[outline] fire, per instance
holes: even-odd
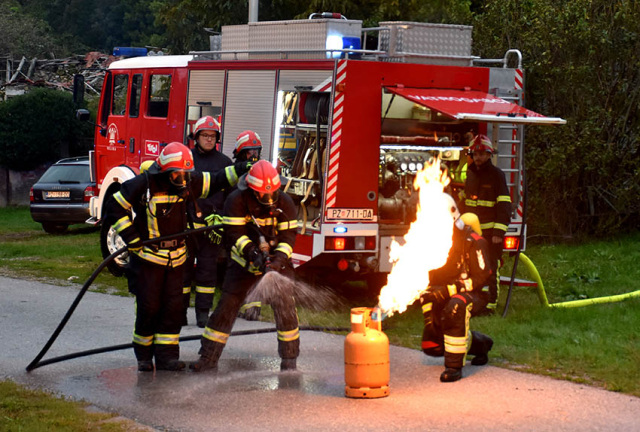
[[[440,170],[440,158],[435,158],[418,173],[414,182],[414,187],[419,194],[419,202],[416,220],[412,223],[408,232],[404,237],[405,243],[401,245],[393,240],[390,249],[390,260],[392,268],[387,281],[387,285],[382,288],[378,305],[383,312],[390,316],[394,313],[401,313],[425,292],[429,284],[428,271],[442,267],[445,263],[452,244],[453,222],[449,206],[443,190],[450,180],[446,173]]]

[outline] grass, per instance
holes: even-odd
[[[489,334],[496,341],[489,361],[492,365],[556,377],[633,395],[640,396],[640,337],[637,331],[640,326],[640,299],[632,299],[621,302],[576,308],[553,309],[541,307],[535,288],[515,288],[507,317],[496,316],[473,318],[472,328]],[[636,264],[640,259],[640,232],[625,236],[573,245],[529,245],[526,253],[536,266],[543,280],[549,302],[553,303],[625,293],[640,289],[640,269]],[[0,217],[4,222],[0,228],[0,273],[15,277],[36,279],[62,284],[82,284],[101,262],[98,232],[78,225],[62,236],[45,234],[31,219],[26,208],[0,209]],[[422,315],[414,305],[407,312],[384,321],[385,331],[393,344],[420,350]],[[355,306],[374,306],[375,300],[347,301],[340,310],[321,313],[299,310],[300,325],[350,327],[348,310]],[[106,270],[97,280],[97,290],[128,296],[125,279],[112,277]],[[531,279],[523,265],[519,265],[517,278]],[[513,259],[507,258],[502,273],[509,276]],[[502,287],[501,306],[505,303],[507,289]],[[68,282],[69,276],[78,276],[72,281]],[[362,289],[356,283],[351,289]],[[266,310],[265,320],[271,316]]]
[[[110,413],[89,412],[85,403],[66,400],[38,390],[25,389],[10,381],[0,381],[0,430],[7,432],[29,431],[33,432],[59,430],[74,432],[87,432],[91,431],[112,432],[120,432],[142,430],[129,421]]]

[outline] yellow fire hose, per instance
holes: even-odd
[[[554,303],[550,304],[548,301],[545,289],[540,275],[532,261],[523,253],[520,253],[520,261],[525,265],[537,285],[537,290],[540,303],[545,307],[560,308],[581,307],[596,304],[617,302],[631,298],[640,297],[640,290],[622,294],[585,299]]]

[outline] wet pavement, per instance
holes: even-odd
[[[390,397],[378,399],[349,399],[344,396],[344,336],[307,331],[301,333],[301,354],[298,360],[298,371],[280,373],[275,333],[231,337],[221,359],[218,373],[169,372],[137,373],[132,349],[123,350],[70,360],[41,367],[28,373],[24,370],[44,345],[78,293],[78,289],[0,277],[0,327],[2,331],[0,375],[29,386],[44,388],[75,399],[82,399],[104,410],[113,412],[159,430],[176,431],[253,430],[308,431],[359,430],[446,431],[640,431],[640,399],[583,385],[488,366],[475,367],[468,364],[464,369],[465,379],[455,383],[440,384],[439,376],[443,369],[442,360],[426,357],[419,351],[391,346]],[[128,343],[131,339],[134,299],[88,292],[44,359],[80,351]],[[181,343],[182,360],[196,361],[199,341]],[[237,320],[234,330],[272,328],[272,324]],[[182,336],[200,334],[190,309],[190,326],[183,328]]]

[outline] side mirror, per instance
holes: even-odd
[[[90,120],[90,113],[88,110],[84,109],[78,109],[76,112],[76,117],[79,121],[86,122]]]
[[[85,83],[85,77],[80,74],[75,74],[73,80],[73,100],[76,107],[82,106],[84,101]]]

